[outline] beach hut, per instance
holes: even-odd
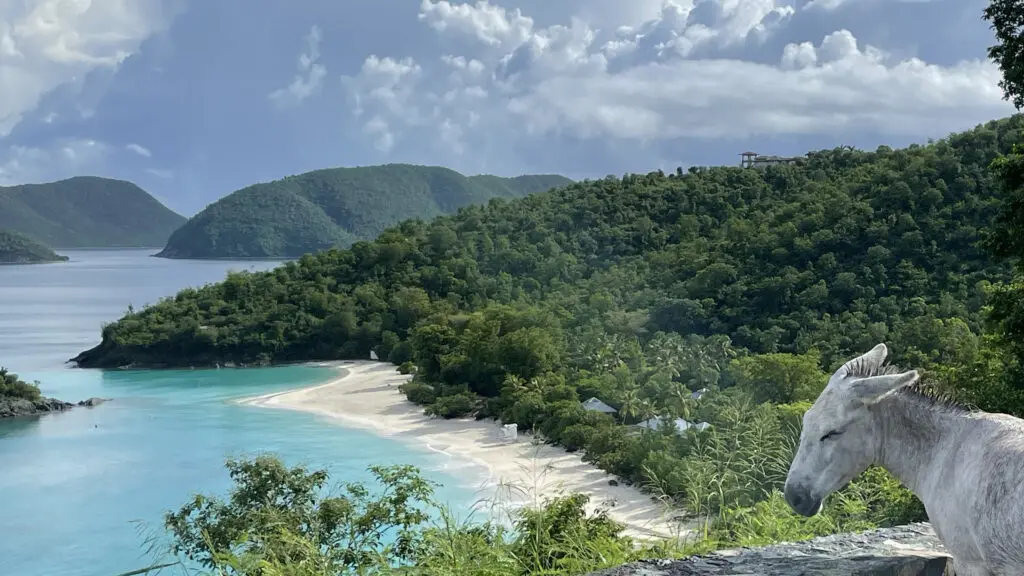
[[[513,423],[503,425],[499,430],[499,438],[504,441],[508,442],[515,441],[518,436],[517,424]]]
[[[683,419],[677,419],[675,423],[677,431],[682,432],[688,429],[693,428],[699,431],[703,431],[710,427],[710,424],[706,422],[694,423],[689,422]]]
[[[586,410],[599,412],[609,414],[614,414],[618,411],[595,397],[592,397],[582,403],[582,407]]]
[[[691,428],[695,428],[699,431],[704,431],[711,425],[706,422],[702,422],[695,424],[688,421],[682,418],[676,418],[672,423],[677,433],[682,433]],[[645,421],[634,425],[636,427],[651,430],[658,430],[665,418],[655,417]]]
[[[651,430],[656,430],[660,428],[662,422],[665,421],[665,418],[659,417],[654,417],[647,420],[633,425],[634,427]]]

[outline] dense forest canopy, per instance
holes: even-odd
[[[5,230],[0,230],[0,264],[25,264],[68,261],[68,257],[60,255],[48,247],[23,234]]]
[[[154,247],[163,245],[174,230],[185,222],[185,218],[172,211],[136,185],[126,181],[95,177],[75,177],[65,180],[48,183],[0,187],[0,228],[20,232],[56,248]]]
[[[898,360],[915,363],[952,358],[977,339],[985,285],[1008,278],[1009,267],[993,260],[978,242],[1002,206],[987,165],[1020,138],[1021,118],[1015,116],[927,145],[867,152],[838,149],[811,153],[804,166],[775,166],[760,170],[725,167],[692,169],[689,173],[633,175],[577,183],[515,201],[494,200],[427,223],[410,219],[384,232],[377,240],[315,254],[265,273],[231,275],[226,281],[181,293],[105,326],[102,344],[76,358],[81,366],[164,365],[182,366],[366,357],[371,349],[411,357],[415,331],[436,330],[444,371],[485,370],[493,382],[508,362],[470,357],[468,366],[456,369],[457,342],[466,331],[498,324],[498,338],[522,338],[521,347],[546,349],[536,369],[608,367],[661,332],[700,337],[727,336],[732,345],[756,353],[818,351],[825,366],[881,341],[891,342]]]
[[[485,202],[492,198],[516,198],[569,183],[569,179],[555,175],[532,175],[509,178],[483,175],[467,177],[447,168],[398,164],[319,170],[243,188],[206,207],[172,235],[165,248],[158,256],[175,258],[286,257],[295,257],[333,247],[348,246],[358,240],[371,240],[386,228],[408,218],[429,219],[454,212],[461,207]]]

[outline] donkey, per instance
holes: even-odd
[[[917,370],[902,372],[884,363],[888,348],[880,343],[865,354],[847,362],[830,377],[827,386],[804,416],[799,445],[784,486],[785,499],[794,511],[807,517],[818,514],[827,495],[843,488],[871,464],[879,464],[895,476],[922,501],[935,532],[952,556],[957,576],[1001,576],[1024,575],[1024,419],[972,410],[939,400],[919,390]]]

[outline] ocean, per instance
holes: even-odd
[[[337,376],[337,369],[304,366],[246,369],[145,371],[101,371],[69,368],[63,363],[75,354],[98,343],[102,323],[118,319],[131,303],[136,309],[186,287],[222,280],[228,270],[267,270],[281,262],[164,260],[150,257],[154,250],[60,250],[72,259],[68,263],[0,267],[0,364],[27,380],[38,380],[43,393],[70,402],[98,396],[115,400],[93,408],[76,408],[66,413],[0,421],[0,576],[109,576],[151,565],[157,558],[146,549],[154,537],[163,538],[162,515],[198,493],[223,495],[231,485],[224,465],[225,458],[273,452],[289,464],[329,469],[332,482],[372,480],[367,468],[370,464],[411,464],[420,467],[426,477],[442,485],[436,495],[459,511],[467,511],[477,495],[467,487],[467,464],[390,439],[332,424],[314,415],[237,405],[233,399],[321,383]],[[178,574],[172,567],[161,574]]]

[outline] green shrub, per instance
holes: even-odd
[[[434,416],[438,416],[446,419],[463,417],[472,414],[477,408],[477,398],[467,393],[459,393],[452,395],[438,397],[434,402],[426,408],[426,414]]]
[[[9,372],[4,368],[0,368],[0,397],[11,397],[31,401],[35,401],[41,398],[41,393],[37,384],[21,381],[17,375]]]
[[[401,341],[392,348],[387,356],[387,361],[393,364],[402,366],[413,365],[414,350],[411,344],[407,341]]]
[[[433,386],[414,380],[401,385],[400,389],[406,396],[408,400],[416,404],[423,405],[428,405],[434,403],[438,396],[436,391]]]
[[[564,429],[558,436],[558,442],[567,450],[571,452],[584,448],[590,441],[593,436],[595,431],[593,426],[586,424],[575,424]]]

